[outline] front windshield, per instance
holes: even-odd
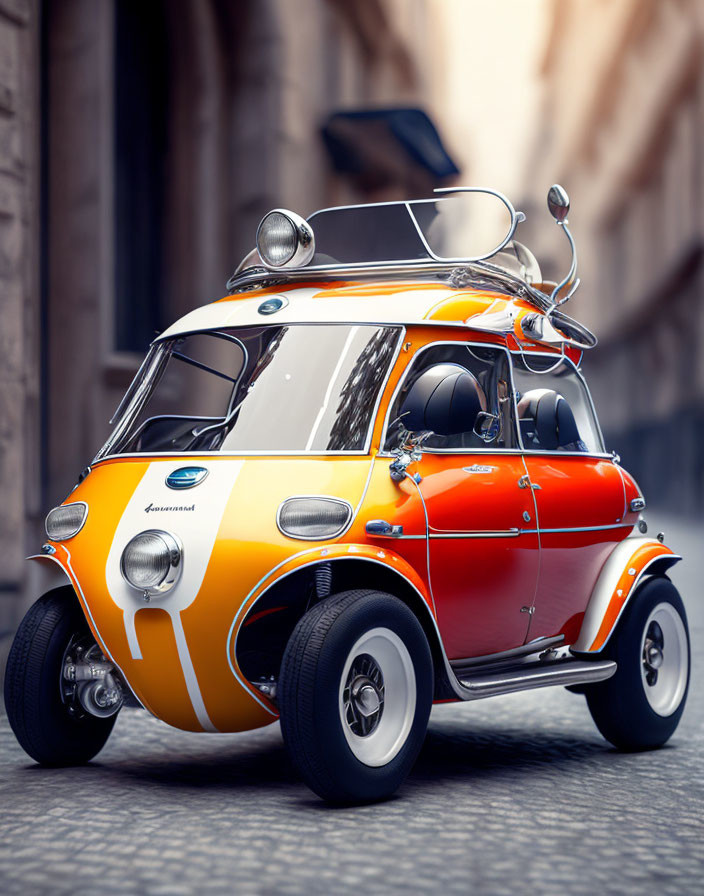
[[[189,452],[317,453],[333,451],[367,452],[375,407],[401,334],[400,328],[363,325],[294,325],[239,328],[190,334],[159,343],[152,351],[116,416],[113,434],[95,459],[118,453]]]

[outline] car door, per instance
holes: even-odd
[[[517,391],[519,424],[524,444],[526,469],[536,502],[541,548],[541,565],[529,637],[534,638],[564,633],[566,644],[575,640],[596,578],[614,545],[627,535],[632,525],[625,523],[625,496],[622,478],[612,458],[605,454],[602,438],[586,385],[575,366],[566,358],[555,368],[555,359],[543,356],[514,357],[514,381]],[[530,396],[539,394],[539,400],[547,403],[548,414],[543,413],[542,430],[538,432],[535,425],[535,407],[531,405]]]
[[[435,364],[451,362],[461,365],[476,377],[486,397],[486,410],[500,420],[501,433],[488,444],[472,432],[472,421],[463,435],[448,437],[433,436],[424,443],[422,458],[412,467],[427,512],[429,575],[440,630],[449,659],[459,659],[487,655],[520,646],[526,638],[538,575],[539,545],[531,490],[519,486],[527,473],[518,447],[511,395],[508,357],[504,349],[460,343],[435,344],[418,353],[391,410],[390,419],[395,420],[405,394],[420,373]],[[394,446],[394,433],[391,427],[386,447]]]

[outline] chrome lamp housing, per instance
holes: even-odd
[[[126,582],[132,587],[142,593],[147,602],[154,596],[162,596],[174,587],[180,576],[182,568],[182,545],[176,536],[162,530],[146,530],[133,537],[124,548],[120,562],[121,573]]]
[[[315,239],[312,227],[305,219],[295,213],[285,209],[274,209],[265,215],[257,228],[256,243],[257,251],[264,264],[271,268],[300,267],[309,263],[315,254]]]

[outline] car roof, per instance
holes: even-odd
[[[435,281],[407,281],[322,281],[265,287],[229,296],[191,311],[162,333],[158,341],[197,331],[269,325],[343,323],[385,325],[433,325],[456,326],[482,333],[492,333],[520,344],[561,350],[563,341],[566,345],[574,344],[574,333],[566,333],[551,327],[544,312],[525,300],[495,291],[456,287]],[[550,331],[551,339],[537,339],[535,326],[528,339],[521,326],[521,321],[529,315],[540,320],[543,332]],[[270,302],[277,297],[281,299],[281,307],[272,313],[263,313],[260,309],[264,302]],[[564,315],[559,316],[579,328],[579,326]],[[591,346],[576,344],[581,349]]]

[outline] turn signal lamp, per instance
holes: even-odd
[[[45,521],[45,529],[48,537],[54,541],[61,541],[69,539],[77,534],[84,525],[88,512],[88,505],[83,502],[75,502],[56,507],[49,512]]]
[[[345,501],[336,498],[313,496],[290,497],[280,504],[277,516],[277,525],[281,532],[288,537],[306,540],[327,540],[340,535],[346,528],[352,516],[352,506]]]

